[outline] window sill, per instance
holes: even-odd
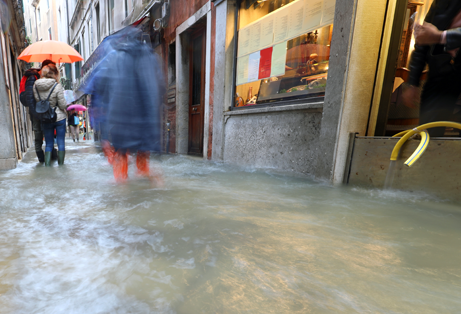
[[[312,112],[322,112],[324,102],[323,101],[319,102],[305,103],[300,104],[286,105],[269,106],[249,109],[245,108],[244,110],[236,110],[224,112],[224,116],[244,115],[257,114],[265,113],[280,112],[288,111],[303,110],[308,110]]]

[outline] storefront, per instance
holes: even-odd
[[[332,64],[331,55],[334,50],[335,18],[336,0],[280,0],[258,1],[254,0],[232,1],[223,1],[217,6],[216,33],[216,63],[215,86],[223,86],[224,89],[214,89],[213,137],[212,159],[220,160],[245,166],[280,169],[314,175],[318,169],[316,165],[322,146],[320,142],[324,104],[328,97],[328,89]],[[225,32],[222,28],[223,21],[226,22]]]
[[[216,63],[215,86],[224,86],[214,90],[213,137],[212,159],[248,166],[291,170],[327,179],[331,182],[342,183],[347,176],[351,133],[360,136],[379,136],[396,134],[404,123],[403,129],[417,124],[417,111],[399,107],[400,114],[393,109],[396,94],[406,87],[401,85],[413,46],[411,32],[414,21],[422,21],[430,6],[430,1],[386,0],[373,1],[347,0],[278,0],[261,1],[253,0],[233,1],[223,1],[217,6],[216,33]],[[220,26],[226,22],[225,32]]]
[[[338,184],[346,182],[350,174],[351,138],[388,136],[418,124],[418,111],[400,107],[399,93],[404,89],[408,63],[413,44],[412,25],[417,21],[422,22],[431,4],[431,0],[420,1],[406,0],[214,0],[190,8],[189,18],[181,18],[181,23],[170,23],[172,37],[165,37],[169,53],[174,52],[168,67],[174,70],[174,90],[167,100],[175,101],[175,152],[182,154],[192,154],[191,134],[197,134],[201,155],[206,158],[247,167],[269,168],[306,174]],[[194,114],[201,116],[198,122],[200,132],[194,133]],[[205,42],[191,39],[200,34],[205,34]],[[171,16],[178,14],[173,5]]]

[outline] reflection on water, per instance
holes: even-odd
[[[156,189],[147,181],[130,172],[130,181],[124,185],[114,184],[111,167],[91,144],[68,144],[66,166],[49,168],[37,166],[31,153],[14,171],[0,172],[0,313],[340,313],[455,313],[461,308],[461,249],[461,211],[459,206],[417,194],[347,188],[334,188],[305,179],[264,172],[243,170],[187,157],[162,157],[159,161],[166,175],[165,189]]]

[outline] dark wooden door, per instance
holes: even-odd
[[[201,29],[193,34],[191,37],[190,62],[190,80],[189,107],[189,138],[188,153],[192,155],[202,155],[203,153],[204,112],[205,88],[205,46],[206,42],[205,37],[205,29]]]

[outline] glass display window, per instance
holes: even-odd
[[[326,87],[329,64],[330,49],[333,25],[335,0],[269,0],[265,1],[251,0],[245,0],[240,3],[238,27],[237,61],[235,99],[234,107],[245,107],[263,104],[269,104],[289,100],[324,96]]]

